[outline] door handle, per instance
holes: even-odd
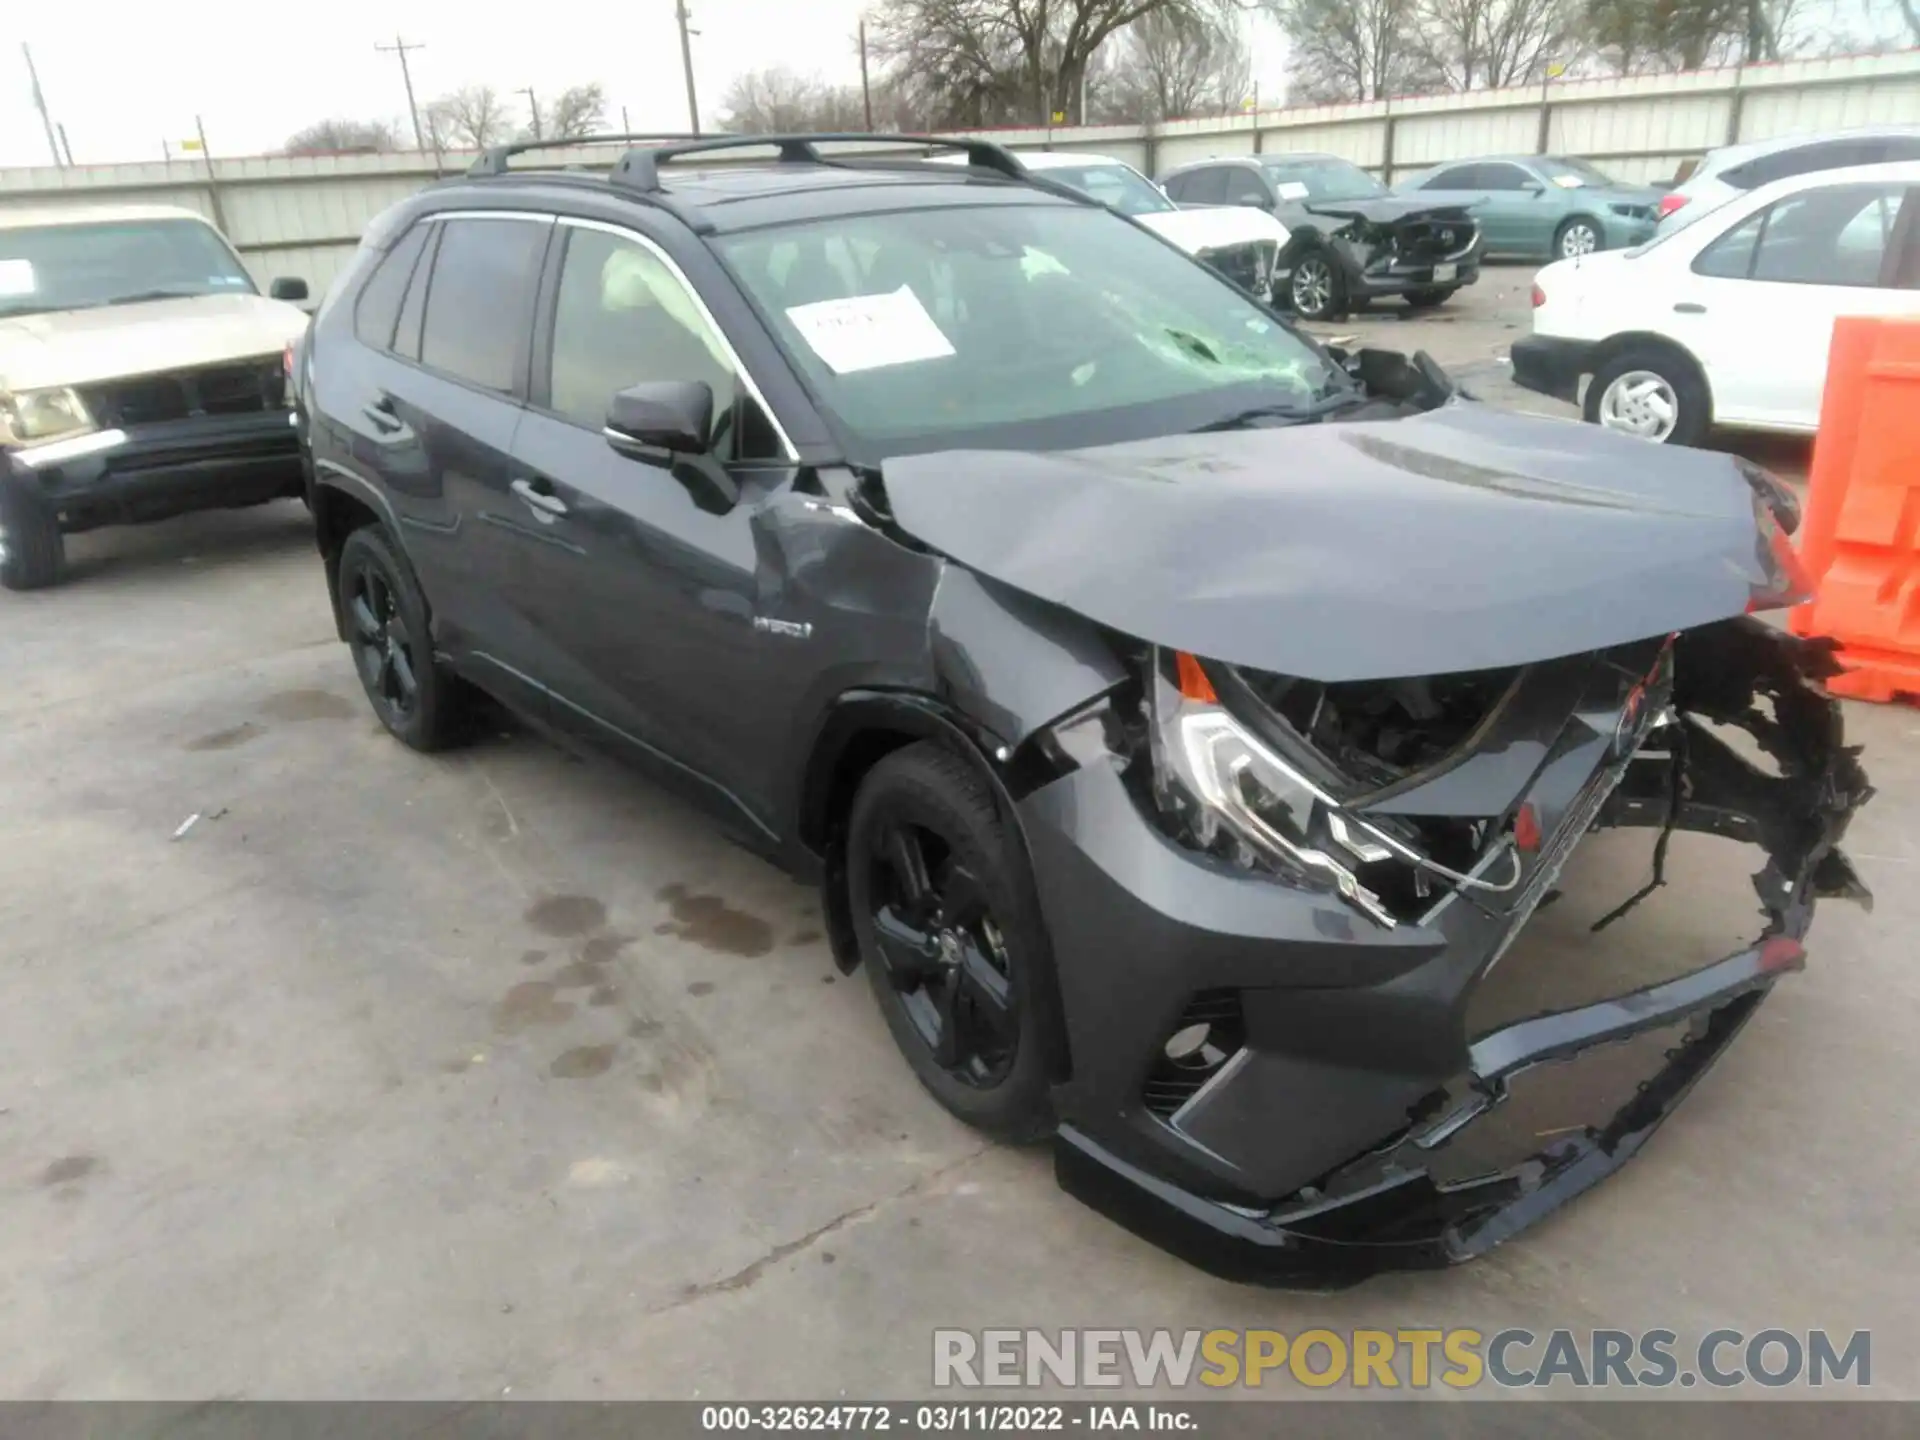
[[[392,399],[384,397],[363,407],[362,414],[377,431],[387,435],[396,434],[406,428],[404,424],[394,413]]]
[[[549,492],[536,488],[537,482],[526,479],[515,479],[509,487],[515,495],[535,510],[547,516],[561,516],[568,513],[568,507],[559,497]]]
[[[1696,315],[1706,313],[1706,306],[1693,302],[1680,302],[1675,304],[1673,308],[1675,313]]]

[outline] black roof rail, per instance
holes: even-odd
[[[480,178],[506,174],[512,157],[535,150],[565,148],[620,142],[648,142],[691,141],[700,138],[689,132],[631,133],[601,134],[559,139],[522,141],[488,147],[485,151],[465,172],[468,177]]]
[[[1028,182],[1032,179],[1012,152],[994,142],[909,133],[847,132],[811,134],[731,135],[685,139],[681,142],[630,149],[614,168],[610,179],[616,184],[648,194],[660,190],[659,163],[696,154],[737,149],[776,148],[779,163],[832,165],[842,163],[836,158],[824,156],[815,148],[818,143],[883,144],[963,152],[970,166],[991,170],[1011,179]]]

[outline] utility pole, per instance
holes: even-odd
[[[517,92],[526,95],[529,101],[531,113],[531,125],[533,139],[537,141],[542,139],[540,119],[536,94],[532,87],[525,87]]]
[[[410,116],[418,150],[424,150],[426,145],[421,126],[420,117],[412,85],[407,57],[409,51],[424,48],[424,43],[407,42],[396,32],[395,43],[391,46],[375,44],[375,50],[384,53],[395,53],[398,57],[409,107]]]
[[[71,146],[63,122],[56,127],[61,148],[65,153],[66,165],[71,168],[74,164]]]
[[[56,167],[63,167],[63,160],[53,124],[40,85],[29,45],[23,41],[21,47],[29,75],[32,98],[42,120],[47,142]]]
[[[867,19],[863,11],[859,21],[858,34],[859,55],[865,129],[872,134],[874,125],[869,75],[867,38]]]
[[[678,24],[689,113],[691,133],[696,136],[701,135],[694,74],[691,56],[690,36],[694,33],[689,27],[689,14],[685,0],[676,0],[676,19]]]

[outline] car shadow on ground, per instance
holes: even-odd
[[[246,509],[203,512],[149,524],[107,527],[66,537],[66,584],[84,583],[177,567],[214,567],[310,550],[313,544],[312,522],[299,501],[279,501]]]

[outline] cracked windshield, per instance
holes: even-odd
[[[976,445],[1050,445],[1055,433],[1079,446],[1206,426],[1253,405],[1304,409],[1345,383],[1326,359],[1261,307],[1157,239],[1094,210],[996,208],[869,215],[759,231],[721,242],[730,262],[859,454],[883,442],[886,453]]]

